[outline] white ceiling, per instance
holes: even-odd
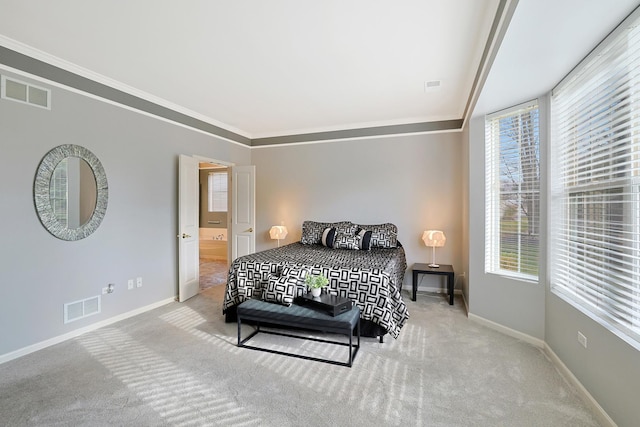
[[[299,0],[253,0],[231,1],[209,0],[118,0],[102,1],[70,0],[0,0],[0,44],[47,61],[66,69],[128,91],[247,137],[255,138],[322,131],[457,119],[463,115],[497,8],[500,0],[324,0],[315,2]],[[442,81],[440,90],[425,92],[425,81]]]
[[[585,57],[601,41],[627,16],[638,6],[638,0],[520,0],[504,37],[475,108],[474,115],[483,115],[531,100],[547,93]]]
[[[184,113],[252,139],[333,130],[462,119],[500,0],[325,0],[313,2],[301,0],[189,0],[115,0],[105,1],[67,0],[0,0],[0,45],[34,57]],[[619,22],[636,7],[638,0],[520,0],[477,103],[476,113],[491,112],[540,95],[548,91]],[[424,91],[425,81],[441,80],[440,90]]]

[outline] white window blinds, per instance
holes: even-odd
[[[224,172],[211,172],[208,176],[208,212],[227,212],[228,188],[228,175],[226,171]]]
[[[486,132],[486,182],[485,271],[530,280],[538,280],[538,262],[540,218],[539,109],[536,101],[486,116],[485,128]]]
[[[552,130],[551,151],[551,199],[550,246],[551,287],[553,291],[621,337],[640,341],[640,105],[640,37],[638,14],[633,15],[614,32],[568,76],[553,90],[551,109]]]

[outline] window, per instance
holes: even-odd
[[[208,176],[208,212],[227,212],[227,202],[228,198],[227,181],[228,175],[226,171],[224,172],[211,172]]]
[[[640,43],[639,16],[636,12],[574,69],[553,91],[551,102],[552,135],[551,146],[551,254],[550,261],[552,291],[623,338],[640,342],[640,106],[638,89],[640,85]]]
[[[57,164],[51,176],[49,191],[50,192],[49,197],[53,214],[55,218],[59,221],[62,227],[67,227],[68,213],[68,160],[66,157]]]
[[[536,101],[486,116],[486,184],[485,271],[527,280],[538,280],[538,262],[540,218],[539,108]]]

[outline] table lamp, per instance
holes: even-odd
[[[273,239],[277,239],[278,241],[278,248],[280,239],[284,239],[287,236],[288,232],[286,227],[282,225],[280,226],[272,226],[270,230],[270,238]]]
[[[445,235],[443,231],[437,230],[427,230],[422,234],[422,239],[427,247],[432,247],[432,263],[427,266],[434,268],[438,268],[440,265],[435,263],[435,247],[442,247],[445,245],[446,239]]]

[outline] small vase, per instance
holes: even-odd
[[[311,291],[312,296],[315,297],[319,297],[321,293],[322,289],[320,288],[312,288]]]

